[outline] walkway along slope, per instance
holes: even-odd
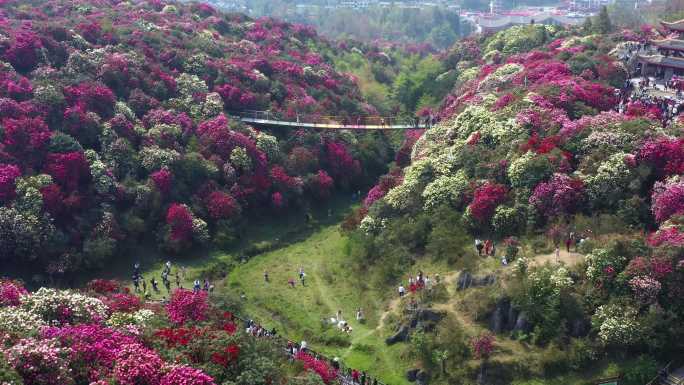
[[[330,116],[319,116],[315,117],[301,116],[295,120],[286,120],[268,111],[242,111],[238,112],[229,112],[229,116],[248,124],[264,126],[318,129],[336,129],[359,130],[390,130],[413,129],[427,129],[435,123],[426,118],[417,120],[409,118],[370,116],[356,119],[357,124],[345,123],[349,118]]]

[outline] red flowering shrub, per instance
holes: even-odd
[[[122,293],[117,293],[110,296],[106,301],[111,311],[116,312],[131,312],[139,310],[141,308],[142,304],[138,296],[132,294]]]
[[[228,367],[229,363],[236,362],[239,357],[240,351],[240,347],[234,344],[230,344],[229,346],[225,348],[222,352],[217,352],[213,353],[211,357],[211,361],[216,364],[224,367]]]
[[[240,207],[236,200],[229,194],[219,191],[214,191],[208,195],[206,201],[207,209],[211,218],[216,220],[221,219],[227,219],[239,212]]]
[[[88,282],[87,286],[88,290],[94,291],[99,294],[109,294],[119,292],[121,288],[119,282],[113,280],[99,279],[95,279]]]
[[[193,339],[200,336],[201,334],[200,330],[194,327],[187,328],[181,327],[170,327],[160,329],[155,332],[155,337],[159,338],[164,341],[167,347],[171,348],[187,346]]]
[[[329,168],[330,173],[337,179],[344,179],[346,180],[359,173],[360,169],[359,161],[355,161],[345,145],[339,142],[326,142],[326,158]]]
[[[181,325],[189,321],[193,321],[197,322],[205,320],[209,309],[208,296],[206,291],[195,292],[183,289],[175,289],[166,308],[170,319],[174,324]]]
[[[48,154],[44,171],[48,174],[67,191],[77,190],[80,184],[90,179],[90,170],[89,165],[82,152],[70,152],[68,153],[56,153]]]
[[[10,118],[3,120],[2,125],[4,128],[4,138],[3,143],[6,147],[4,148],[19,159],[30,159],[30,156],[34,156],[42,152],[50,139],[51,134],[43,119],[38,117],[34,118],[22,117],[17,119]]]
[[[115,95],[109,88],[101,84],[90,82],[85,82],[75,86],[69,86],[64,89],[64,94],[66,99],[70,106],[80,105],[86,110],[96,112],[99,116],[108,117],[112,115],[115,99]]]
[[[21,176],[21,172],[17,166],[13,165],[4,164],[0,164],[0,202],[9,201],[15,197],[15,179]]]
[[[300,351],[295,358],[296,359],[303,362],[305,370],[312,371],[318,374],[325,383],[328,384],[336,380],[337,378],[337,371],[333,368],[324,360],[319,360],[308,354],[304,352]]]
[[[497,206],[505,201],[507,197],[508,190],[505,186],[491,182],[487,182],[475,190],[474,197],[472,201],[468,207],[468,211],[474,219],[480,222],[488,222],[492,217]]]
[[[190,240],[192,236],[193,224],[193,218],[189,209],[184,205],[174,203],[167,209],[166,222],[171,231],[170,238],[176,241],[181,241]]]
[[[316,197],[322,198],[326,198],[330,196],[331,192],[334,187],[334,182],[333,178],[329,176],[327,172],[323,170],[319,170],[315,175],[313,179],[314,184],[315,188],[314,193]]]

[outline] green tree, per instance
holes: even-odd
[[[602,6],[598,16],[597,16],[595,25],[593,30],[597,33],[604,34],[610,33],[613,29],[613,27],[609,16],[608,11],[606,6]]]

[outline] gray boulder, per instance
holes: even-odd
[[[409,335],[410,329],[408,325],[402,325],[398,331],[397,333],[396,333],[392,336],[386,339],[386,343],[387,345],[391,345],[400,342],[404,342],[408,340],[409,339]]]

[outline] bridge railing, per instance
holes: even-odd
[[[310,114],[303,114],[287,115],[280,112],[249,110],[241,111],[229,111],[229,115],[238,117],[250,121],[279,122],[298,123],[310,125],[336,125],[349,128],[371,126],[382,127],[403,126],[409,128],[424,128],[430,125],[431,122],[425,118],[417,118],[405,116],[387,116],[377,115],[341,116]]]

